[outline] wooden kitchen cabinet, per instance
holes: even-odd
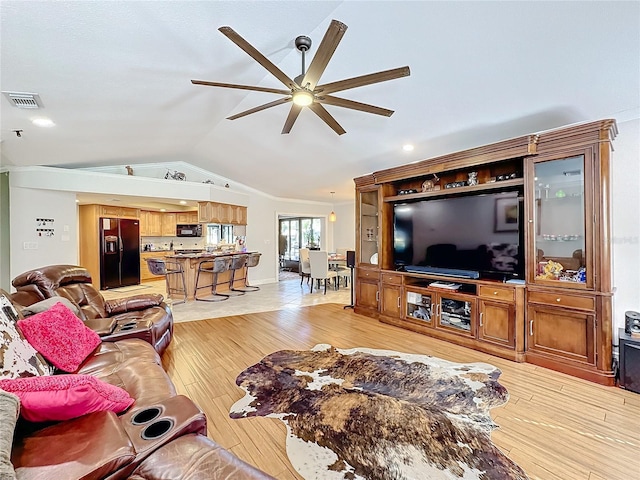
[[[139,218],[140,209],[125,207],[108,206],[102,205],[98,205],[96,206],[99,216],[103,217],[128,218]]]
[[[215,223],[222,224],[245,225],[247,224],[247,207],[213,202],[199,202],[198,217],[198,221],[201,223]]]
[[[195,224],[199,223],[198,212],[194,211],[195,212],[176,212],[176,224]]]
[[[170,255],[173,255],[174,251],[151,251],[147,252],[141,252],[140,257],[140,278],[141,282],[148,281],[163,280],[164,277],[152,274],[149,269],[147,261],[148,258],[163,258]]]
[[[161,217],[161,236],[168,236],[175,237],[177,232],[176,225],[177,224],[176,219],[176,213],[163,213]]]
[[[140,236],[145,237],[162,236],[162,220],[163,214],[159,212],[149,211],[140,211]]]
[[[150,236],[148,232],[149,224],[149,211],[140,211],[139,217],[140,221],[139,226],[139,232],[141,237]]]

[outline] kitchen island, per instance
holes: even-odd
[[[171,254],[164,257],[168,260],[173,261],[181,265],[184,272],[187,295],[187,300],[194,300],[196,281],[199,267],[202,262],[214,260],[215,258],[228,256],[245,255],[258,252],[244,252],[234,251],[232,252],[226,252],[175,254]],[[224,292],[230,290],[231,271],[227,271],[218,274],[217,285],[217,292]],[[247,266],[242,269],[237,271],[234,278],[233,288],[243,288],[246,286],[247,272]],[[200,272],[199,286],[211,284],[213,275],[212,273]],[[178,275],[170,275],[169,281],[171,288],[182,288],[181,281]],[[199,292],[199,297],[205,297],[211,293],[211,288],[202,288]]]

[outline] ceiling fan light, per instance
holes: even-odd
[[[306,90],[296,90],[292,95],[293,103],[299,106],[308,106],[312,104],[314,99],[313,95],[310,91]]]

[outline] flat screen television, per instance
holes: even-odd
[[[394,205],[394,261],[396,268],[411,271],[412,267],[434,267],[439,270],[444,269],[460,270],[478,272],[472,278],[482,278],[503,280],[524,279],[524,267],[523,248],[524,242],[523,213],[523,195],[518,190],[466,196],[450,196]]]

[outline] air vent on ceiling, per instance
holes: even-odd
[[[37,109],[43,107],[42,102],[38,94],[34,93],[16,92],[10,92],[6,91],[2,92],[14,107],[18,108],[27,109]]]

